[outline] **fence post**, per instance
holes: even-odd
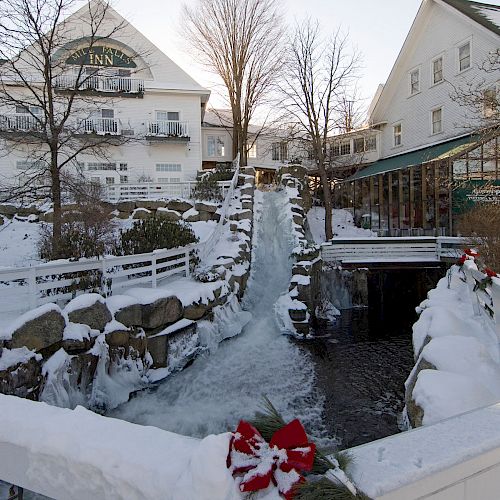
[[[151,274],[152,278],[152,288],[157,288],[157,258],[155,254],[153,254],[151,262],[152,266],[152,270]]]
[[[38,296],[36,284],[36,267],[31,267],[29,273],[28,283],[29,293],[29,303],[30,309],[36,308],[38,304]]]
[[[185,252],[185,267],[186,277],[190,277],[190,249],[187,249]]]
[[[104,257],[103,256],[101,263],[101,270],[102,274],[101,279],[101,291],[106,297],[112,294],[108,293],[107,286],[107,270],[106,261]]]

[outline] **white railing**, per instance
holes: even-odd
[[[118,120],[111,118],[92,118],[83,120],[83,129],[84,133],[88,134],[107,135],[121,135],[121,128],[119,124]]]
[[[220,219],[216,228],[209,238],[204,243],[199,254],[201,262],[206,262],[209,256],[213,255],[214,250],[221,238],[224,230],[224,226],[227,221],[229,213],[229,209],[238,181],[240,169],[240,155],[239,153],[233,162],[234,174],[228,191],[225,197],[222,209],[220,213]]]
[[[0,131],[15,131],[26,132],[41,131],[42,128],[40,122],[33,116],[29,114],[9,114],[5,115],[0,115]]]
[[[160,250],[144,254],[117,257],[109,256],[98,259],[86,259],[75,262],[50,262],[33,267],[0,269],[0,313],[24,312],[47,302],[62,302],[70,300],[79,294],[92,291],[97,291],[106,295],[110,295],[122,289],[140,285],[155,288],[160,281],[175,275],[190,276],[190,256],[197,246],[191,245],[182,248],[167,250]]]
[[[496,333],[497,337],[500,341],[500,278],[492,278],[490,285],[486,286],[481,285],[488,276],[478,270],[476,265],[472,260],[468,260],[463,265],[462,270],[465,276],[467,285],[471,298],[474,310],[475,316],[482,316],[486,323],[489,324]]]
[[[61,90],[74,90],[78,84],[78,90],[83,91],[88,90],[98,92],[112,93],[139,94],[143,93],[145,88],[143,79],[124,77],[82,76],[78,79],[76,75],[61,75],[55,78],[55,88]]]
[[[436,262],[446,259],[458,258],[462,253],[465,242],[464,238],[438,237],[375,238],[336,238],[329,242],[323,244],[321,250],[323,260],[328,263],[398,262]]]
[[[165,198],[191,198],[194,189],[196,185],[196,181],[187,181],[178,183],[174,182],[166,183],[120,183],[103,186],[105,191],[104,195],[106,200],[112,203],[116,203],[122,201],[131,201],[141,199],[146,199],[151,200]],[[231,185],[231,181],[222,181],[217,183],[221,189],[225,197]]]
[[[152,121],[148,123],[148,136],[161,137],[170,137],[189,138],[189,129],[188,122],[184,122],[173,120],[160,120],[158,121]]]

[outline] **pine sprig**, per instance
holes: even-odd
[[[368,500],[370,498],[359,492],[355,496],[345,487],[334,483],[326,479],[322,479],[317,481],[307,481],[299,486],[295,491],[295,500]]]

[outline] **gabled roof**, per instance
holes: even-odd
[[[442,0],[446,3],[470,18],[500,36],[500,6],[466,0]]]

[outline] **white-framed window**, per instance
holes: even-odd
[[[431,73],[432,75],[432,85],[435,85],[442,82],[444,80],[443,65],[443,57],[441,56],[432,61],[432,69]]]
[[[461,72],[466,70],[471,67],[471,42],[470,40],[458,46],[458,71]]]
[[[208,157],[225,157],[225,145],[223,136],[207,136],[207,151]]]
[[[167,184],[172,183],[177,184],[181,183],[181,178],[177,177],[159,177],[157,180],[158,183]]]
[[[40,160],[30,161],[32,160],[18,160],[20,161],[16,161],[16,168],[17,170],[26,171],[28,170],[41,168],[43,166],[43,162]]]
[[[331,147],[331,153],[333,157],[336,157],[340,156],[340,143],[338,142],[334,142]]]
[[[414,95],[420,92],[420,69],[418,68],[411,71],[409,77],[410,95]]]
[[[370,151],[376,151],[377,147],[377,139],[375,135],[373,135],[365,138],[365,151],[369,152]]]
[[[433,110],[432,109],[431,116],[431,120],[432,124],[431,129],[433,135],[436,134],[443,132],[443,111],[441,107]]]
[[[156,166],[156,172],[181,172],[182,170],[182,166],[181,164],[173,163],[157,163]]]
[[[180,113],[177,111],[155,110],[156,121],[179,121],[180,119]]]
[[[355,138],[353,141],[354,153],[363,153],[365,150],[365,139],[362,137],[358,138]]]
[[[115,163],[93,162],[88,162],[87,165],[87,170],[90,171],[115,171],[116,169],[116,165]]]
[[[350,155],[351,153],[351,141],[349,140],[344,140],[346,141],[341,141],[340,146],[340,154],[344,156],[345,155]]]
[[[129,182],[129,177],[126,175],[120,175],[120,183],[125,184]]]
[[[104,108],[100,110],[101,117],[104,118],[110,119],[114,119],[115,115],[114,113],[114,109]]]
[[[257,144],[256,142],[252,142],[254,143],[250,145],[247,145],[248,153],[248,158],[253,158],[253,159],[257,158]]]
[[[280,142],[276,142],[272,144],[272,160],[275,161],[284,161],[288,160],[288,144],[285,140]]]
[[[16,108],[16,114],[29,114],[38,116],[42,114],[42,109],[38,106],[31,106],[17,105]]]
[[[106,185],[110,185],[115,184],[115,178],[113,177],[106,177],[105,180]]]
[[[402,124],[400,123],[393,126],[393,141],[394,147],[397,147],[402,145]]]

